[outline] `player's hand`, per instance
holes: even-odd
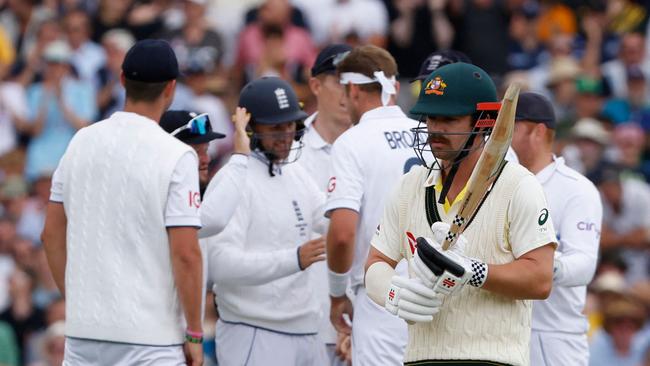
[[[299,264],[301,271],[307,268],[314,263],[325,260],[325,239],[322,237],[316,238],[318,239],[311,240],[303,244],[299,249]]]
[[[440,244],[429,238],[420,237],[416,239],[417,247],[411,265],[418,278],[420,278],[427,287],[432,287],[435,292],[449,295],[458,292],[467,283],[475,287],[482,287],[487,278],[488,265],[477,259],[468,257],[452,250],[442,251]]]
[[[247,125],[250,121],[251,115],[247,112],[246,108],[241,107],[237,107],[235,113],[232,117],[235,132],[233,141],[234,147],[233,152],[246,155],[249,155],[251,151],[250,146],[250,138],[246,130]]]
[[[398,276],[393,276],[391,280],[391,285],[386,296],[385,307],[390,313],[410,322],[429,322],[433,320],[433,316],[438,312],[442,303],[442,295],[438,294],[430,287],[425,286],[421,280],[417,278],[406,278]]]
[[[186,364],[189,366],[203,366],[203,345],[200,343],[195,343],[185,342],[183,347],[186,360]]]
[[[351,324],[348,322],[353,320],[353,306],[349,298],[345,295],[340,297],[334,297],[330,296],[331,301],[330,314],[330,320],[335,329],[340,333],[347,335],[351,335]]]
[[[346,365],[351,365],[352,354],[351,341],[351,336],[346,334],[341,333],[337,333],[337,338],[335,350],[335,354],[340,360],[344,361]]]
[[[444,241],[451,227],[449,223],[439,221],[432,224],[431,228],[433,232],[432,240],[440,246]],[[467,247],[467,240],[465,236],[461,234],[456,241],[448,250],[450,250],[461,255],[464,255],[465,248]]]

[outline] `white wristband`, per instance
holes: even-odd
[[[345,295],[348,286],[350,270],[345,273],[341,273],[333,272],[332,270],[328,270],[329,286],[329,292],[330,296],[335,297],[341,297]]]

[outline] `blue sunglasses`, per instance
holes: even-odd
[[[189,129],[191,134],[202,135],[206,135],[208,132],[208,124],[209,122],[207,113],[203,113],[193,118],[185,125],[178,128],[171,133],[172,136],[175,136],[181,132]]]

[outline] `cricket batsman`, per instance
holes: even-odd
[[[416,152],[426,161],[435,162],[428,167],[416,167],[403,177],[396,191],[387,201],[378,231],[372,239],[365,279],[368,295],[387,311],[409,322],[405,365],[529,365],[532,299],[544,299],[551,293],[554,250],[557,242],[542,188],[533,174],[518,164],[503,162],[495,180],[459,240],[448,250],[442,250],[441,245],[449,226],[464,200],[467,182],[480,157],[485,140],[491,130],[478,122],[493,119],[498,108],[495,85],[483,69],[463,62],[437,68],[424,82],[417,102],[410,113],[421,116],[420,125],[416,130]],[[412,258],[408,263],[413,274],[409,279],[395,275],[394,267],[402,258]]]

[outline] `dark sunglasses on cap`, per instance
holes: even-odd
[[[181,132],[186,130],[190,130],[190,133],[198,135],[206,135],[208,132],[208,126],[207,128],[209,122],[207,113],[203,113],[193,118],[186,124],[174,130],[170,135],[175,136]]]
[[[346,58],[350,51],[346,51],[340,53],[334,54],[330,56],[325,59],[312,70],[312,75],[318,75],[325,72],[330,71],[334,71],[338,65]]]

